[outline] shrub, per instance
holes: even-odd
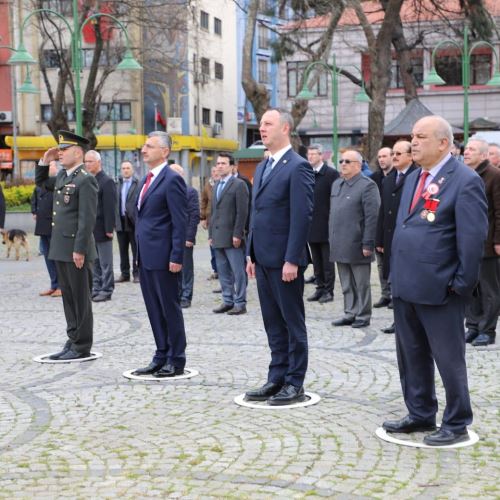
[[[29,203],[35,187],[33,183],[29,184],[17,185],[6,187],[3,184],[3,192],[5,197],[6,205],[7,209],[19,206],[24,204]]]

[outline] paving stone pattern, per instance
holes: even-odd
[[[232,398],[264,382],[269,355],[253,280],[249,286],[248,315],[235,317],[212,314],[221,297],[211,292],[218,283],[206,279],[210,272],[207,243],[195,247],[195,288],[193,306],[184,311],[188,338],[188,366],[200,370],[199,376],[166,384],[134,382],[121,377],[123,371],[148,364],[153,352],[153,339],[138,284],[117,284],[111,301],[94,305],[95,350],[104,353],[100,360],[81,364],[43,365],[31,361],[33,356],[56,351],[65,341],[65,323],[60,299],[39,297],[37,293],[47,287],[48,279],[42,257],[35,257],[29,262],[6,260],[3,248],[0,259],[0,333],[1,343],[0,428],[0,498],[136,499],[147,498],[383,498],[499,498],[498,481],[498,347],[467,348],[470,384],[475,417],[473,427],[481,441],[473,447],[447,451],[400,447],[379,440],[373,433],[383,420],[405,415],[395,356],[394,336],[379,332],[392,321],[390,309],[375,310],[371,326],[362,330],[331,327],[331,321],[342,314],[342,296],[337,282],[335,302],[324,305],[307,303],[306,309],[310,346],[310,363],[305,389],[319,394],[323,400],[315,406],[287,411],[251,410],[234,405]],[[374,300],[378,300],[379,292],[375,270],[373,274]],[[443,389],[439,384],[439,401],[444,401]],[[306,296],[314,290],[309,284]]]

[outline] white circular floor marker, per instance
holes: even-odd
[[[305,391],[306,401],[296,403],[288,405],[276,406],[267,405],[267,401],[245,401],[245,394],[242,394],[234,398],[234,402],[239,405],[244,407],[256,409],[273,410],[285,410],[304,407],[311,406],[318,403],[322,399],[318,394],[307,392]]]
[[[465,447],[474,445],[479,441],[479,437],[474,431],[468,430],[469,440],[456,443],[451,445],[435,446],[426,445],[425,443],[403,439],[399,439],[395,437],[392,433],[387,433],[382,427],[378,427],[375,433],[379,438],[387,442],[399,445],[418,448],[437,449],[449,449]]]
[[[148,375],[135,375],[134,373],[136,369],[134,369],[123,372],[123,376],[131,380],[147,381],[162,382],[167,382],[191,378],[199,374],[198,370],[184,368],[184,374],[172,377],[156,377],[152,374]]]
[[[91,352],[89,357],[83,358],[64,360],[54,359],[56,360],[48,359],[53,353],[44,354],[33,358],[33,361],[44,364],[59,364],[76,363],[80,363],[95,360],[102,357],[102,353],[95,352]]]

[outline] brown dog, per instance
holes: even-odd
[[[9,259],[12,246],[15,250],[15,257],[18,261],[20,257],[20,248],[23,247],[25,251],[26,255],[26,260],[29,261],[29,244],[26,232],[18,229],[14,229],[10,230],[6,230],[2,232],[3,240],[3,244],[7,245],[7,253],[6,255]]]

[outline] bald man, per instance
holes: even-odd
[[[500,168],[500,145],[495,143],[490,143],[488,146],[488,159],[490,163],[493,167]]]

